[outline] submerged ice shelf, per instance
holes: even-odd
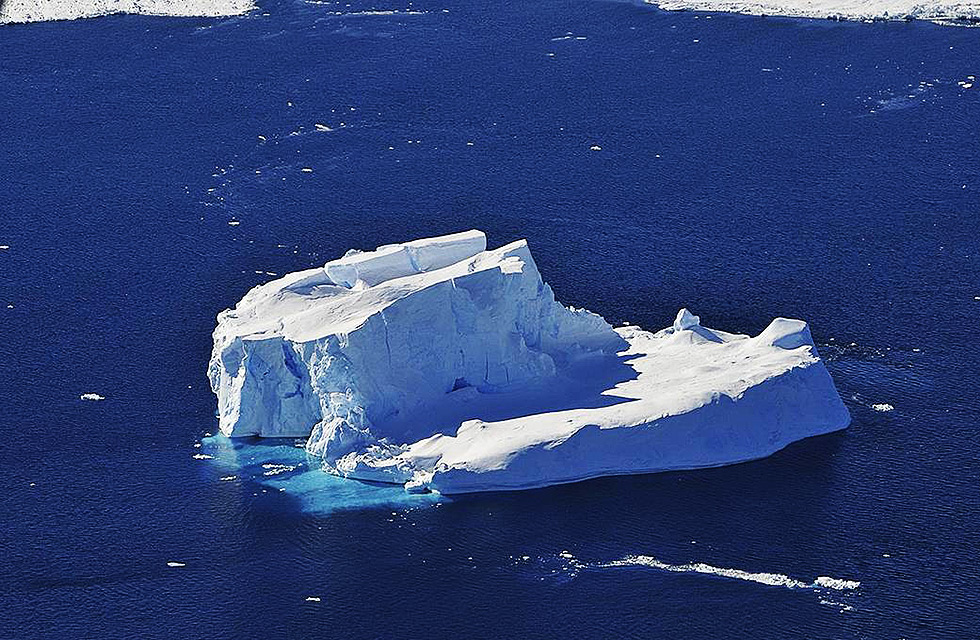
[[[755,338],[709,329],[684,308],[672,326],[653,334],[633,326],[614,329],[597,314],[560,305],[538,271],[524,240],[488,252],[483,232],[469,232],[352,252],[321,267],[291,274],[253,289],[232,309],[219,313],[208,377],[218,400],[220,428],[225,436],[308,437],[306,449],[329,472],[346,477],[401,484],[410,490],[450,493],[528,488],[609,475],[716,466],[764,457],[797,440],[846,428],[850,418],[817,354],[805,322],[779,318]]]

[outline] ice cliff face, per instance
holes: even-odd
[[[608,474],[716,465],[764,456],[799,438],[844,428],[850,419],[817,355],[804,322],[779,319],[755,339],[701,328],[698,318],[683,309],[673,327],[654,335],[633,327],[615,330],[596,314],[561,306],[541,277],[524,240],[487,252],[484,233],[472,231],[349,254],[320,268],[294,273],[251,290],[234,309],[219,314],[208,377],[218,398],[220,429],[227,436],[309,436],[307,448],[332,473],[448,492],[537,486]]]

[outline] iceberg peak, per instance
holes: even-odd
[[[674,331],[689,330],[700,325],[700,317],[694,315],[686,308],[681,308],[678,313],[673,324]]]

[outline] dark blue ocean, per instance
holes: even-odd
[[[581,0],[503,3],[450,0],[333,3],[269,0],[249,16],[227,19],[124,17],[0,27],[0,506],[0,638],[546,638],[959,639],[980,637],[980,348],[980,90],[963,86],[980,73],[980,30],[919,23],[863,24],[681,13],[625,2]],[[486,230],[494,246],[525,236],[559,300],[655,330],[688,305],[710,327],[755,334],[777,315],[806,318],[854,419],[846,432],[800,442],[770,459],[714,470],[602,479],[542,490],[448,498],[406,495],[401,489],[339,480],[310,469],[294,442],[229,442],[213,438],[215,402],[205,376],[215,315],[260,282],[362,248],[475,227]],[[726,574],[609,564],[637,554],[676,567],[692,562],[737,571]],[[859,582],[857,589],[789,588],[777,576],[811,584],[819,575]]]

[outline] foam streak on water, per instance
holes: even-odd
[[[631,555],[619,560],[592,565],[595,568],[646,567],[677,573],[693,573],[706,574],[792,589],[815,589],[852,590],[860,587],[860,582],[822,576],[811,582],[796,579],[784,574],[763,572],[750,572],[738,569],[717,567],[704,563],[671,564],[663,562],[651,556],[641,555]]]

